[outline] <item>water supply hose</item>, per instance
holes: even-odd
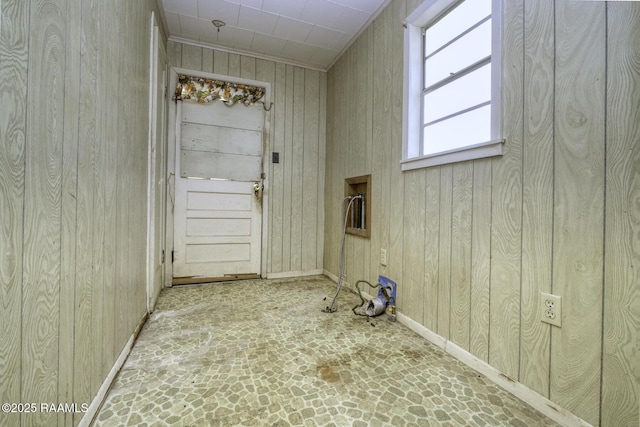
[[[331,304],[321,311],[333,314],[337,309],[337,298],[339,293],[341,289],[344,276],[344,251],[347,225],[349,210],[356,199],[362,198],[361,194],[355,196],[348,196],[343,199],[343,209],[344,207],[344,201],[349,200],[346,210],[344,213],[344,221],[340,254],[339,271],[338,284],[337,282],[336,292],[332,300]]]

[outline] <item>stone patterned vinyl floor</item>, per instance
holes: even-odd
[[[170,288],[162,291],[155,310],[146,324],[95,420],[95,426],[497,426],[551,426],[555,423],[402,325],[388,321],[385,315],[372,319],[354,315],[351,308],[361,300],[344,289],[338,297],[338,311],[330,314],[322,312],[335,293],[335,284],[325,277],[317,276],[293,279],[242,281]]]

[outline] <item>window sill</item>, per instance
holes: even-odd
[[[499,139],[459,149],[448,151],[407,159],[401,160],[401,167],[402,171],[406,171],[435,166],[460,162],[490,157],[503,155],[504,139]]]

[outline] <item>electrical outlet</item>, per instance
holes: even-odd
[[[541,292],[540,307],[540,321],[559,327],[561,327],[562,312],[561,309],[561,297],[559,296]]]
[[[380,264],[383,266],[387,266],[387,253],[386,249],[381,249],[380,256]]]

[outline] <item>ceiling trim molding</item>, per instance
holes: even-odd
[[[213,49],[224,52],[243,55],[259,59],[268,60],[285,64],[323,72],[327,72],[330,67],[326,69],[308,64],[300,62],[288,60],[281,58],[238,49],[231,48],[214,44],[213,43],[199,42],[175,36],[170,36],[168,40],[180,43],[204,48]],[[338,55],[342,56],[342,52]]]

